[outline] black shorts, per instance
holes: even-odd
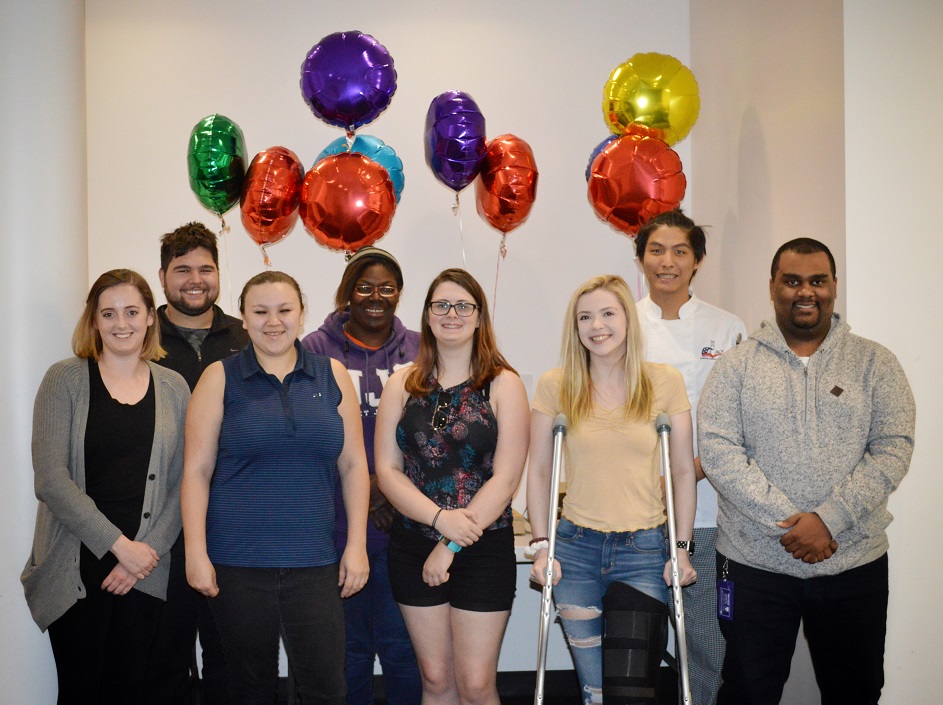
[[[511,609],[516,589],[516,561],[512,527],[486,531],[478,541],[457,553],[449,570],[449,580],[440,586],[429,586],[422,580],[422,569],[436,542],[398,524],[394,526],[389,547],[389,570],[393,596],[398,603],[409,606],[425,607],[447,604],[459,609],[481,612],[507,611]]]

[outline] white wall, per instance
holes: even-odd
[[[69,354],[69,340],[87,291],[86,268],[85,118],[83,2],[42,0],[30,3],[0,3],[0,199],[2,256],[0,262],[0,327],[5,333],[0,350],[0,445],[4,459],[0,482],[0,619],[0,703],[53,703],[56,693],[55,671],[47,637],[36,628],[26,606],[18,577],[29,555],[36,509],[30,460],[32,403],[46,367]]]
[[[932,0],[922,0],[898,6],[876,2],[846,2],[844,9],[845,80],[847,301],[849,320],[855,332],[882,342],[897,354],[909,378],[917,403],[916,448],[910,472],[889,502],[894,521],[889,528],[891,584],[883,703],[938,703],[943,689],[943,642],[938,631],[942,621],[934,605],[943,570],[931,545],[943,532],[943,476],[939,468],[943,445],[939,428],[943,413],[943,391],[937,355],[943,348],[939,279],[943,250],[940,197],[943,186],[943,133],[939,127],[943,108],[943,47],[940,42],[943,5]]]

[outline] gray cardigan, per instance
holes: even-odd
[[[789,348],[777,326],[767,322],[746,341],[724,353],[714,365],[700,397],[698,413],[698,444],[703,470],[719,494],[717,551],[735,561],[761,569],[802,578],[835,574],[872,562],[888,551],[886,528],[892,518],[887,509],[888,496],[895,490],[909,468],[914,441],[915,405],[909,384],[896,357],[878,343],[852,334],[848,326],[835,314],[829,333],[805,366]],[[798,512],[817,512],[840,546],[831,559],[808,565],[788,554],[777,541],[785,531],[774,524]]]
[[[90,394],[88,363],[86,359],[72,358],[55,363],[45,375],[34,404],[32,447],[35,493],[39,500],[32,552],[21,575],[25,596],[34,620],[43,631],[95,586],[84,586],[81,581],[79,567],[80,548],[83,543],[98,557],[105,555],[122,533],[97,508],[94,502],[85,492],[84,446]],[[140,527],[134,539],[149,544],[160,557],[160,562],[147,578],[136,583],[135,589],[165,600],[170,566],[170,549],[181,531],[180,494],[183,460],[183,432],[186,408],[190,394],[188,386],[179,373],[148,362],[154,382],[155,396],[155,427]]]

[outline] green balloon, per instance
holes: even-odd
[[[224,115],[214,114],[204,118],[195,125],[190,136],[187,157],[190,186],[201,203],[207,208],[220,216],[239,202],[245,177],[246,165],[246,153],[244,136],[240,127]]]

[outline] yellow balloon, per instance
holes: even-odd
[[[639,53],[613,70],[604,88],[602,107],[604,118],[613,133],[618,135],[635,134],[661,139],[671,146],[687,136],[697,119],[700,105],[697,83],[692,72],[677,59],[671,56],[658,53]]]

